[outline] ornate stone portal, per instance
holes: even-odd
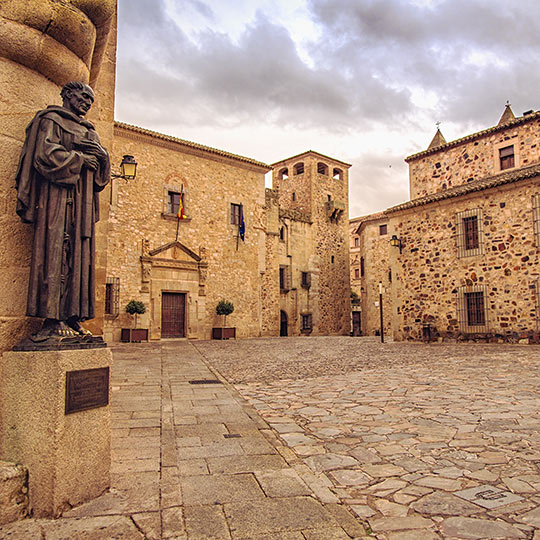
[[[149,333],[150,339],[160,339],[164,337],[203,337],[201,327],[205,308],[206,282],[208,270],[208,263],[204,258],[207,252],[202,246],[199,250],[199,255],[180,242],[174,241],[151,250],[149,241],[145,239],[142,243],[141,266],[141,292],[148,293],[150,309],[150,323]],[[164,304],[164,294],[172,298],[176,295],[183,295],[181,301],[184,309],[184,313],[176,324],[176,330],[172,330],[173,334],[169,334],[163,328],[166,311]]]

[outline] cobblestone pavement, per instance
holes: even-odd
[[[228,379],[266,420],[282,442],[295,452],[287,460],[296,471],[308,470],[320,480],[311,486],[319,500],[327,504],[335,503],[350,509],[366,523],[370,537],[387,540],[540,538],[540,346],[485,344],[437,344],[379,343],[375,338],[314,338],[260,339],[225,342],[198,342],[193,344],[212,366]]]
[[[194,345],[185,341],[115,347],[112,374],[112,451],[111,490],[100,497],[67,512],[58,520],[27,519],[0,528],[0,539],[21,540],[150,540],[167,539],[174,540],[342,540],[367,537],[362,522],[337,501],[320,501],[315,492],[323,484],[331,485],[326,477],[303,464],[236,391],[207,367]]]

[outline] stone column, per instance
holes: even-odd
[[[0,252],[0,293],[3,299],[0,305],[0,352],[6,350],[37,329],[41,321],[25,318],[28,275],[32,242],[32,225],[22,224],[16,213],[15,177],[19,155],[25,136],[25,129],[35,112],[51,104],[61,104],[59,93],[62,86],[72,79],[99,85],[101,67],[107,59],[108,39],[115,16],[116,0],[73,0],[61,2],[50,0],[10,0],[0,3],[0,85],[2,92],[0,103],[0,145],[2,149],[0,164],[0,237],[2,242]],[[98,88],[96,103],[98,110],[90,118],[106,117],[112,127],[112,109],[108,103],[99,103],[100,93]],[[104,95],[114,94],[114,79],[109,76],[102,85],[110,88]],[[111,110],[110,114],[103,114],[103,105]],[[105,273],[96,268],[100,277]]]

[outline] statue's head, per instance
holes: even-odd
[[[60,94],[63,100],[63,107],[66,108],[76,115],[81,117],[85,116],[88,111],[91,107],[94,101],[94,93],[91,87],[82,82],[72,81],[64,85]]]

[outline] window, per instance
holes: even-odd
[[[358,268],[357,267],[354,271],[354,275],[355,279],[359,279],[360,277],[360,269]]]
[[[312,314],[305,314],[301,315],[301,330],[305,332],[308,331],[308,332],[312,330]]]
[[[365,272],[365,262],[364,257],[361,257],[360,260],[360,273],[362,277],[364,276]]]
[[[532,196],[533,221],[533,227],[535,242],[536,247],[540,247],[540,194],[536,194]]]
[[[295,201],[296,200],[296,196],[295,192],[292,192],[292,201]]]
[[[359,247],[359,237],[355,237],[354,240],[354,247]]]
[[[478,226],[478,216],[471,216],[463,218],[463,224],[464,244],[466,250],[476,249],[479,247]]]
[[[304,173],[304,163],[299,163],[295,165],[294,166],[294,173],[295,175],[299,175]]]
[[[331,257],[331,262],[333,265],[335,261],[335,257],[333,254]]]
[[[287,179],[288,177],[288,168],[284,168],[280,170],[278,174],[278,178],[281,180]]]
[[[109,277],[106,279],[105,302],[105,314],[117,316],[119,313],[119,300],[120,278]]]
[[[482,213],[480,209],[467,210],[469,211],[460,212],[456,214],[456,225],[457,237],[458,257],[464,257],[478,255],[483,253],[482,217]]]
[[[311,276],[310,272],[301,272],[301,284],[302,288],[309,289],[311,285]]]
[[[512,145],[499,149],[499,155],[500,169],[503,170],[515,167],[515,159],[514,146]]]
[[[240,223],[241,205],[239,204],[231,203],[230,219],[230,223],[233,225],[239,225]]]
[[[318,162],[317,166],[317,170],[318,174],[324,175],[328,176],[329,170],[327,165],[321,162]]]
[[[181,202],[182,204],[182,217],[189,220],[188,213],[188,202],[189,204],[188,190],[184,188],[183,183],[181,187],[173,185],[163,185],[163,204],[162,217],[167,218],[177,217]]]
[[[538,332],[538,330],[540,326],[540,278],[535,279],[535,301],[536,323],[536,328]]]
[[[488,319],[486,293],[486,286],[471,286],[469,287],[461,287],[459,291],[458,304],[458,315],[460,330],[465,333],[469,333],[486,332],[488,328]]]
[[[387,224],[384,224],[379,226],[379,235],[387,235]]]
[[[291,289],[291,273],[290,266],[285,265],[281,265],[279,269],[280,291],[285,293]]]
[[[338,168],[334,168],[333,171],[333,178],[335,179],[342,180],[343,178],[343,172],[342,170]]]

